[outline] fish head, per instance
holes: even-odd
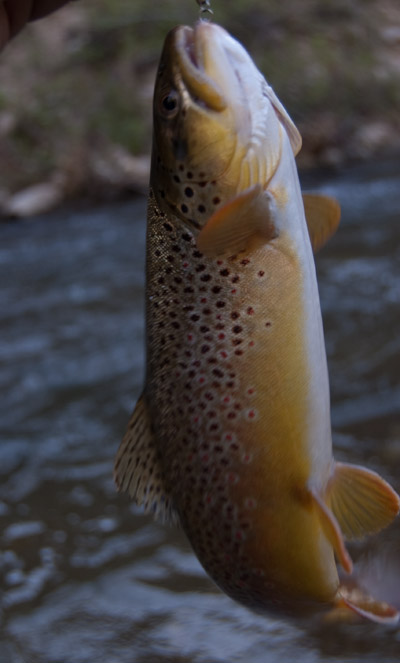
[[[194,28],[179,25],[167,35],[160,61],[154,93],[154,127],[151,186],[161,209],[174,214],[196,228],[201,228],[216,210],[242,190],[259,182],[263,187],[275,171],[280,158],[279,120],[270,101],[265,94],[266,82],[245,49],[220,26],[206,21],[199,21]]]

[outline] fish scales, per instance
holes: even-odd
[[[213,576],[220,565],[224,565],[224,579],[218,582],[230,593],[243,595],[249,586],[249,602],[254,603],[254,587],[259,587],[264,561],[259,566],[246,562],[246,548],[255,542],[250,523],[261,509],[260,518],[269,519],[267,511],[274,510],[276,488],[265,483],[265,464],[269,463],[268,444],[261,446],[256,440],[279,434],[284,442],[304,438],[301,412],[303,408],[305,369],[302,365],[301,330],[292,324],[290,312],[299,300],[298,287],[294,289],[292,270],[287,270],[287,287],[285,287],[285,265],[280,265],[287,306],[282,307],[282,294],[269,288],[268,277],[263,267],[268,246],[261,249],[249,259],[240,254],[225,260],[211,261],[198,251],[193,234],[171,224],[153,201],[149,206],[147,320],[149,339],[147,389],[151,396],[151,408],[168,488],[199,558]],[[267,385],[280,372],[286,377],[285,400],[280,406],[286,410],[286,427],[282,428],[276,402],[269,413],[264,392],[258,378],[260,371]],[[291,347],[299,362],[288,372],[283,366],[288,353],[276,353],[277,342],[283,348]],[[300,453],[298,466],[301,481],[302,464]],[[274,455],[273,463],[280,467],[280,459]],[[276,261],[282,262],[282,255],[275,252]],[[299,453],[295,443],[292,454]],[[262,548],[257,545],[257,550],[264,556]],[[285,480],[280,472],[280,485]],[[296,258],[284,256],[288,262]]]
[[[350,591],[339,579],[336,560],[350,573],[353,565],[343,540],[375,532],[391,522],[399,510],[399,497],[374,471],[333,461],[332,452],[328,375],[316,276],[312,250],[318,250],[336,230],[341,212],[335,200],[317,194],[301,194],[294,158],[302,139],[287,113],[244,49],[219,26],[201,21],[193,29],[180,26],[166,36],[154,93],[154,135],[148,213],[146,284],[147,360],[146,384],[117,455],[115,473],[117,485],[162,520],[180,522],[203,567],[227,594],[251,607],[288,614],[337,604],[378,622],[391,623],[398,619],[397,610],[360,592]]]

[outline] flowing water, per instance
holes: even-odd
[[[5,224],[0,229],[0,412],[0,541],[1,612],[0,663],[237,663],[265,663],[335,661],[394,661],[400,659],[400,630],[366,623],[323,622],[319,619],[288,621],[254,614],[223,595],[205,575],[181,532],[158,525],[115,492],[111,475],[113,459],[135,400],[140,392],[144,371],[144,320],[143,316],[145,200],[84,211],[64,211],[29,221]],[[344,213],[340,231],[318,257],[317,262],[331,380],[333,427],[337,458],[375,467],[400,491],[400,167],[391,164],[348,172],[317,186],[339,198]],[[378,590],[400,605],[400,525],[399,521],[367,544],[352,546],[352,553]]]

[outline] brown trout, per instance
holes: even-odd
[[[147,318],[147,380],[116,458],[115,473],[116,485],[162,520],[180,522],[198,558],[215,582],[231,597],[253,608],[291,613],[311,607],[340,604],[378,621],[396,621],[397,610],[357,592],[349,593],[340,582],[335,558],[349,574],[353,564],[343,541],[379,531],[393,520],[399,509],[399,497],[378,474],[357,466],[334,462],[332,452],[328,373],[313,253],[334,233],[339,221],[339,206],[332,198],[301,194],[294,157],[302,145],[299,132],[245,49],[220,26],[200,20],[194,28],[179,26],[166,37],[155,85],[153,150],[148,211],[146,312]]]

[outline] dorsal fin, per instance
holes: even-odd
[[[339,204],[334,198],[319,194],[304,193],[303,196],[304,209],[311,243],[314,254],[327,243],[336,231],[340,221],[340,208]]]
[[[263,88],[265,95],[271,103],[280,121],[284,127],[288,135],[294,155],[295,157],[300,150],[302,145],[302,140],[301,135],[285,108],[276,95],[272,88],[266,82]]]
[[[178,523],[178,517],[173,505],[171,497],[164,488],[158,454],[151,425],[151,421],[145,397],[143,394],[138,401],[130,420],[127,431],[118,450],[114,467],[114,479],[119,492],[128,492],[138,505],[143,505],[146,512],[152,512],[155,518],[164,522]]]
[[[398,513],[400,506],[399,497],[389,484],[376,473],[363,467],[342,463],[336,463],[334,472],[328,484],[326,496],[327,501],[335,516],[346,539],[352,539],[361,538],[366,535],[376,533],[391,523]]]
[[[276,234],[274,221],[275,205],[272,195],[267,191],[263,191],[259,183],[246,189],[230,200],[213,214],[208,220],[197,237],[197,245],[200,251],[209,257],[215,257],[224,254],[232,255],[247,248],[251,241],[258,239],[262,242],[266,242],[273,238]]]

